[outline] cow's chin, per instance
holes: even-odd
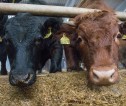
[[[113,67],[113,68],[104,67],[102,68],[94,68],[89,71],[89,83],[91,83],[95,85],[102,86],[107,86],[117,83],[119,80],[119,76],[118,69]]]
[[[9,76],[9,81],[12,86],[25,87],[30,86],[34,84],[36,80],[36,73],[32,73],[34,74],[30,74],[23,76],[25,75],[17,75],[16,77],[11,74]]]

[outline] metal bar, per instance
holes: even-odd
[[[95,11],[101,11],[97,9],[78,8],[76,7],[68,7],[58,6],[42,5],[26,4],[9,3],[0,3],[0,13],[7,14],[15,14],[19,12],[28,12],[34,15],[52,16],[69,17],[74,17],[79,14],[83,14],[81,13],[85,14],[90,13],[88,12],[93,13]],[[115,13],[120,20],[126,20],[126,13],[124,12],[117,12]]]
[[[65,7],[74,7],[76,0],[67,0],[65,4]],[[63,18],[63,21],[66,22],[70,19],[68,18]]]

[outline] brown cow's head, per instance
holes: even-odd
[[[115,18],[114,14],[105,11],[103,12],[94,12],[96,13],[85,15],[87,16],[81,15],[75,17],[75,24],[77,27],[77,33],[79,40],[79,41],[84,43],[85,47],[83,47],[82,54],[82,55],[84,58],[84,62],[88,71],[89,71],[88,77],[90,82],[97,85],[109,85],[114,83],[118,81],[119,77],[118,72],[117,62],[118,64],[118,52],[117,37],[116,39],[118,32],[118,25],[116,17]]]

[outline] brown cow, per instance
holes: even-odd
[[[89,81],[95,84],[100,85],[112,84],[116,82],[118,79],[118,70],[117,66],[118,60],[118,46],[116,42],[116,37],[118,33],[118,26],[117,19],[111,9],[110,9],[106,6],[101,4],[102,2],[99,0],[94,0],[94,4],[93,2],[91,6],[90,4],[91,0],[87,0],[87,2],[85,2],[85,6],[89,8],[93,8],[97,7],[99,9],[104,10],[100,12],[96,12],[92,14],[84,15],[80,15],[75,18],[75,24],[76,22],[78,36],[82,38],[81,39],[87,46],[86,50],[87,54],[86,54],[84,49],[82,53],[82,54],[84,58],[85,62],[84,62],[86,67],[89,72],[88,77],[89,75]],[[99,5],[100,3],[100,6],[97,5]]]
[[[83,70],[79,67],[80,60],[80,57],[76,48],[76,45],[75,45],[77,37],[75,34],[75,29],[76,31],[75,27],[67,24],[62,24],[60,29],[61,30],[57,32],[55,36],[56,39],[61,39],[63,36],[64,33],[69,39],[70,40],[70,44],[64,44],[64,46],[63,44],[65,53],[67,66],[67,71],[79,70]]]
[[[79,53],[81,57],[81,59],[84,63],[88,71],[88,74],[89,82],[98,85],[108,85],[113,84],[117,82],[119,78],[118,71],[118,50],[117,37],[116,39],[119,30],[118,29],[118,20],[114,14],[114,12],[100,0],[88,0],[82,5],[85,6],[87,8],[91,8],[100,9],[103,11],[99,12],[95,12],[90,14],[84,15],[83,14],[79,15],[74,18],[75,27],[74,36],[76,35],[75,48],[78,48]]]
[[[120,33],[118,37],[119,41],[119,60],[122,66],[121,68],[126,68],[126,22],[121,22],[123,23],[119,24],[119,31]]]
[[[117,20],[113,13],[107,11],[104,11],[100,12],[96,12],[92,14],[84,15],[80,15],[75,18],[75,22],[77,26],[77,31],[78,37],[82,38],[81,39],[81,42],[84,42],[86,46],[86,50],[84,47],[83,50],[81,53],[82,57],[84,57],[84,62],[86,67],[89,72],[88,77],[89,75],[89,81],[95,84],[100,85],[112,84],[116,82],[118,79],[118,65],[117,67],[118,61],[118,46],[116,42],[116,38],[118,33],[118,25]]]

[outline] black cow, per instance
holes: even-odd
[[[41,56],[41,60],[40,60],[42,64],[41,63],[42,67],[44,66],[46,61],[49,59],[51,59],[50,73],[54,72],[61,71],[61,66],[62,56],[63,50],[62,46],[58,40],[54,38],[54,34],[59,30],[60,26],[62,23],[62,19],[58,18],[51,18],[47,19],[41,28],[41,32],[43,39],[42,43],[40,47],[40,51],[39,52],[40,54]],[[43,54],[45,55],[42,55],[41,54]]]
[[[6,15],[0,15],[0,54],[1,68],[1,75],[7,75],[6,65],[7,55],[5,45],[3,41],[2,42],[2,38],[5,32],[4,31],[4,25],[6,22],[8,18],[8,16]]]
[[[8,16],[3,14],[1,14],[0,17],[0,54],[1,68],[1,75],[7,75],[6,65],[7,55],[5,45],[3,41],[2,42],[2,38],[5,32],[4,31],[4,26],[8,18]],[[5,3],[9,2],[9,0],[0,0],[0,2],[4,2]]]
[[[6,24],[6,31],[5,35],[4,40],[6,44],[7,51],[10,62],[11,68],[10,72],[9,79],[11,85],[23,86],[27,86],[32,84],[35,82],[36,78],[36,70],[37,70],[43,67],[48,58],[51,58],[51,65],[50,72],[56,72],[61,70],[61,64],[60,66],[62,54],[62,47],[59,42],[54,39],[51,40],[52,37],[47,38],[43,36],[46,34],[44,27],[45,28],[46,28],[46,24],[45,20],[48,18],[46,17],[40,17],[30,15],[32,14],[26,13],[19,13],[14,17],[9,20],[8,21]],[[54,21],[56,21],[53,25],[57,27],[57,23],[60,23],[56,20]],[[42,25],[45,21],[45,23],[42,27],[40,23],[42,23]],[[51,33],[55,32],[52,27],[52,31]],[[43,31],[44,29],[44,33]]]

